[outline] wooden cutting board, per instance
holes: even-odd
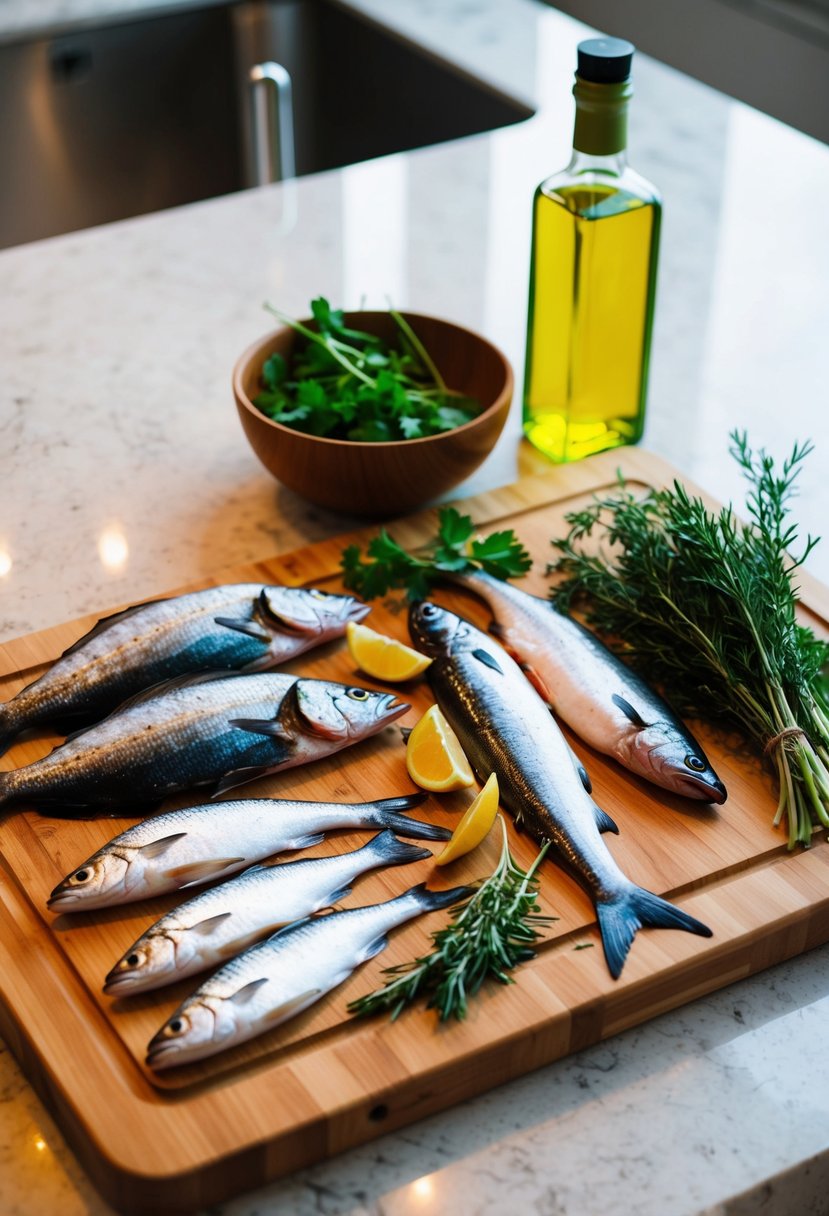
[[[389,948],[318,1005],[269,1035],[208,1061],[155,1076],[143,1064],[146,1043],[196,982],[114,1002],[100,992],[103,976],[134,940],[176,900],[172,897],[95,913],[53,916],[44,901],[56,883],[133,819],[58,821],[24,809],[7,815],[0,828],[0,1028],[92,1178],[111,1204],[128,1212],[189,1210],[230,1196],[430,1114],[829,939],[829,850],[816,834],[814,848],[789,855],[781,832],[771,827],[776,800],[771,778],[742,743],[700,725],[695,730],[730,794],[722,809],[689,802],[648,786],[569,736],[592,776],[595,799],[621,827],[609,845],[624,871],[638,883],[671,899],[714,930],[711,940],[657,929],[639,932],[620,980],[609,978],[588,897],[552,864],[544,864],[541,885],[543,911],[558,918],[513,987],[492,984],[473,1002],[466,1022],[442,1025],[425,1009],[410,1010],[397,1021],[355,1021],[345,1012],[348,1001],[381,983],[381,970],[428,950],[428,935],[446,916],[434,913],[395,932]],[[537,561],[526,589],[544,594],[550,536],[562,535],[564,513],[612,486],[620,466],[634,487],[667,483],[675,474],[657,458],[633,448],[564,467],[462,504],[484,531],[514,526]],[[330,759],[249,785],[246,794],[349,801],[364,800],[412,791],[397,726]],[[490,873],[498,854],[497,832],[474,853],[441,871],[428,860],[359,879],[343,907],[384,900],[423,880],[440,889]],[[342,538],[261,563],[221,572],[211,582],[259,580],[335,588]],[[0,649],[0,700],[15,694],[95,621],[90,617],[10,642]],[[344,643],[333,643],[295,662],[294,671],[373,686],[353,669]],[[475,791],[430,797],[416,813],[452,827]],[[804,618],[823,633],[829,620],[829,591],[803,576]],[[402,596],[375,606],[368,623],[385,633],[407,638]],[[405,545],[419,544],[434,532],[434,511],[392,525],[393,534]],[[57,738],[44,735],[20,743],[0,761],[5,769],[28,763],[48,751]],[[440,592],[434,597],[486,627],[484,606],[460,592]],[[400,690],[413,707],[402,723],[412,725],[432,700],[423,681]],[[363,844],[366,834],[340,832],[308,853],[319,855]],[[525,869],[535,856],[535,844],[510,828],[511,848]],[[346,539],[365,543],[373,529]]]

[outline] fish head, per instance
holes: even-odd
[[[80,907],[94,907],[99,901],[114,902],[127,891],[127,877],[130,865],[129,856],[125,853],[119,853],[103,850],[94,855],[60,882],[50,894],[47,904],[50,910],[59,912],[70,911]]]
[[[410,704],[397,701],[394,695],[328,681],[299,679],[292,689],[296,721],[303,732],[330,740],[353,741],[372,735],[410,709]]]
[[[113,967],[106,977],[103,990],[107,995],[118,996],[122,994],[140,990],[151,979],[156,982],[157,977],[176,973],[176,950],[174,942],[168,934],[147,934],[132,946]]]
[[[667,722],[659,721],[631,733],[627,755],[630,767],[646,779],[675,793],[694,799],[723,804],[727,796],[726,787],[718,777],[701,748],[685,734]]]
[[[233,1018],[228,1022],[225,1016],[227,1001],[201,999],[196,995],[177,1010],[153,1037],[148,1045],[146,1061],[149,1066],[158,1070],[194,1061],[211,1054],[224,1045],[230,1045],[234,1036],[235,1024]]]
[[[260,614],[265,624],[283,633],[311,638],[318,641],[343,635],[348,621],[361,621],[370,611],[370,606],[350,596],[330,593],[314,588],[310,589],[272,586],[262,588],[259,601]]]
[[[462,646],[470,631],[468,623],[455,614],[431,601],[415,601],[409,608],[409,628],[412,639],[419,650],[433,658],[448,656]]]

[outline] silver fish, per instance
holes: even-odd
[[[329,907],[349,895],[351,882],[361,874],[375,868],[406,864],[433,856],[430,851],[398,840],[388,829],[357,850],[338,855],[254,867],[179,906],[158,920],[132,945],[105,978],[104,993],[119,996],[151,990],[224,963],[284,925],[303,919],[323,908]]]
[[[432,893],[422,883],[399,897],[383,903],[333,913],[293,924],[231,961],[202,984],[195,993],[185,1000],[148,1044],[147,1064],[156,1071],[202,1059],[262,1034],[301,1012],[346,980],[357,967],[386,948],[388,931],[423,913],[450,906],[472,893],[468,886]]]
[[[320,842],[328,831],[387,829],[412,839],[448,840],[451,830],[414,819],[402,813],[422,804],[427,795],[419,793],[364,803],[349,804],[265,798],[217,801],[159,814],[125,830],[80,864],[55,887],[47,903],[53,912],[93,911],[197,886],[213,879],[224,878],[277,853],[305,848]]]
[[[370,608],[350,596],[332,595],[320,590],[256,584],[231,584],[139,605],[103,619],[73,645],[47,671],[0,708],[0,755],[18,734],[36,725],[59,725],[73,729],[97,721],[138,692],[164,680],[192,672],[227,670],[250,672],[267,670],[331,639],[342,636],[349,620],[361,620]]]
[[[558,611],[552,603],[480,571],[451,576],[452,580],[486,601],[497,621],[491,631],[502,641],[553,710],[586,743],[648,781],[686,797],[723,804],[728,793],[695,738],[671,710],[670,706],[585,627]]]
[[[158,801],[182,789],[218,782],[217,792],[264,775],[324,757],[373,734],[408,710],[407,703],[397,703],[393,695],[322,680],[304,679],[282,674],[257,674],[226,677],[196,676],[165,690],[142,695],[100,723],[68,739],[40,761],[0,775],[0,806],[21,799],[54,813],[75,814]]]
[[[637,886],[622,873],[600,836],[603,831],[617,831],[615,824],[591,799],[574,765],[568,744],[542,700],[504,649],[463,619],[429,601],[411,606],[410,631],[417,647],[434,659],[427,672],[434,694],[481,780],[496,771],[502,805],[539,840],[552,840],[560,863],[585,887],[595,905],[607,964],[614,979],[620,974],[637,929],[646,926],[683,929],[702,936],[711,936],[710,929],[663,899]]]

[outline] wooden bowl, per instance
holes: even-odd
[[[492,450],[506,421],[513,391],[513,372],[506,357],[484,338],[451,322],[407,312],[406,318],[429,353],[448,386],[480,401],[482,411],[471,421],[451,431],[419,439],[373,443],[317,437],[295,431],[268,418],[252,404],[259,391],[263,364],[274,351],[289,359],[297,336],[291,327],[281,327],[252,345],[239,359],[233,371],[233,388],[238,411],[247,439],[262,463],[282,484],[315,504],[351,515],[385,517],[401,514],[435,499],[468,477]],[[346,324],[393,342],[398,330],[388,312],[360,311],[346,314]]]

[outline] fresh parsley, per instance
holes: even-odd
[[[475,527],[470,516],[460,514],[453,506],[439,509],[438,533],[434,540],[416,553],[408,553],[384,528],[367,544],[365,559],[358,545],[348,546],[343,552],[340,563],[345,586],[368,600],[384,595],[390,590],[404,588],[411,599],[424,598],[442,573],[457,573],[477,567],[500,579],[520,576],[528,571],[533,561],[512,530],[502,530],[485,537],[475,537]]]
[[[368,442],[398,441],[421,438],[457,428],[478,415],[480,403],[448,388],[434,363],[406,319],[399,312],[389,310],[398,330],[398,343],[392,347],[376,336],[346,326],[343,310],[332,308],[323,296],[310,302],[315,330],[266,305],[267,310],[298,333],[297,347],[289,364],[278,352],[267,358],[261,373],[261,390],[254,399],[255,406],[273,420],[298,431],[323,437]]]

